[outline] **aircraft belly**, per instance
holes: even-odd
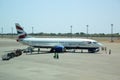
[[[63,46],[67,49],[94,49],[99,48],[92,45],[82,44],[75,44],[73,45],[65,45]]]
[[[46,48],[51,48],[59,44],[47,43],[37,43],[32,45],[35,47]]]

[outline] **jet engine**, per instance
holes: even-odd
[[[56,46],[52,48],[50,52],[64,52],[65,51],[65,47],[63,46],[59,46],[61,45],[57,46]]]

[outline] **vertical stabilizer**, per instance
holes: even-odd
[[[27,37],[27,34],[19,24],[20,23],[15,23],[16,28],[18,36],[18,37],[17,41],[21,40]]]

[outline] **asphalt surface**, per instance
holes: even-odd
[[[106,42],[102,43],[107,47],[107,54],[105,51],[101,51],[97,53],[93,54],[89,53],[79,53],[81,52],[77,50],[77,52],[75,53],[71,52],[61,53],[59,55],[59,59],[55,59],[53,58],[54,54],[52,53],[47,53],[48,49],[42,49],[42,50],[41,54],[37,54],[37,52],[34,52],[36,53],[25,55],[27,54],[23,54],[19,57],[16,57],[8,61],[4,61],[0,60],[0,80],[120,80],[120,43],[113,43]],[[2,56],[2,55],[12,51],[12,50],[19,49],[23,49],[28,47],[18,43],[14,40],[8,39],[0,39],[0,56]],[[109,56],[108,52],[110,48],[111,49],[111,53]]]

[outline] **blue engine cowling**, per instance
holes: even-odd
[[[52,48],[50,52],[64,52],[65,50],[64,46],[54,46],[56,47]]]

